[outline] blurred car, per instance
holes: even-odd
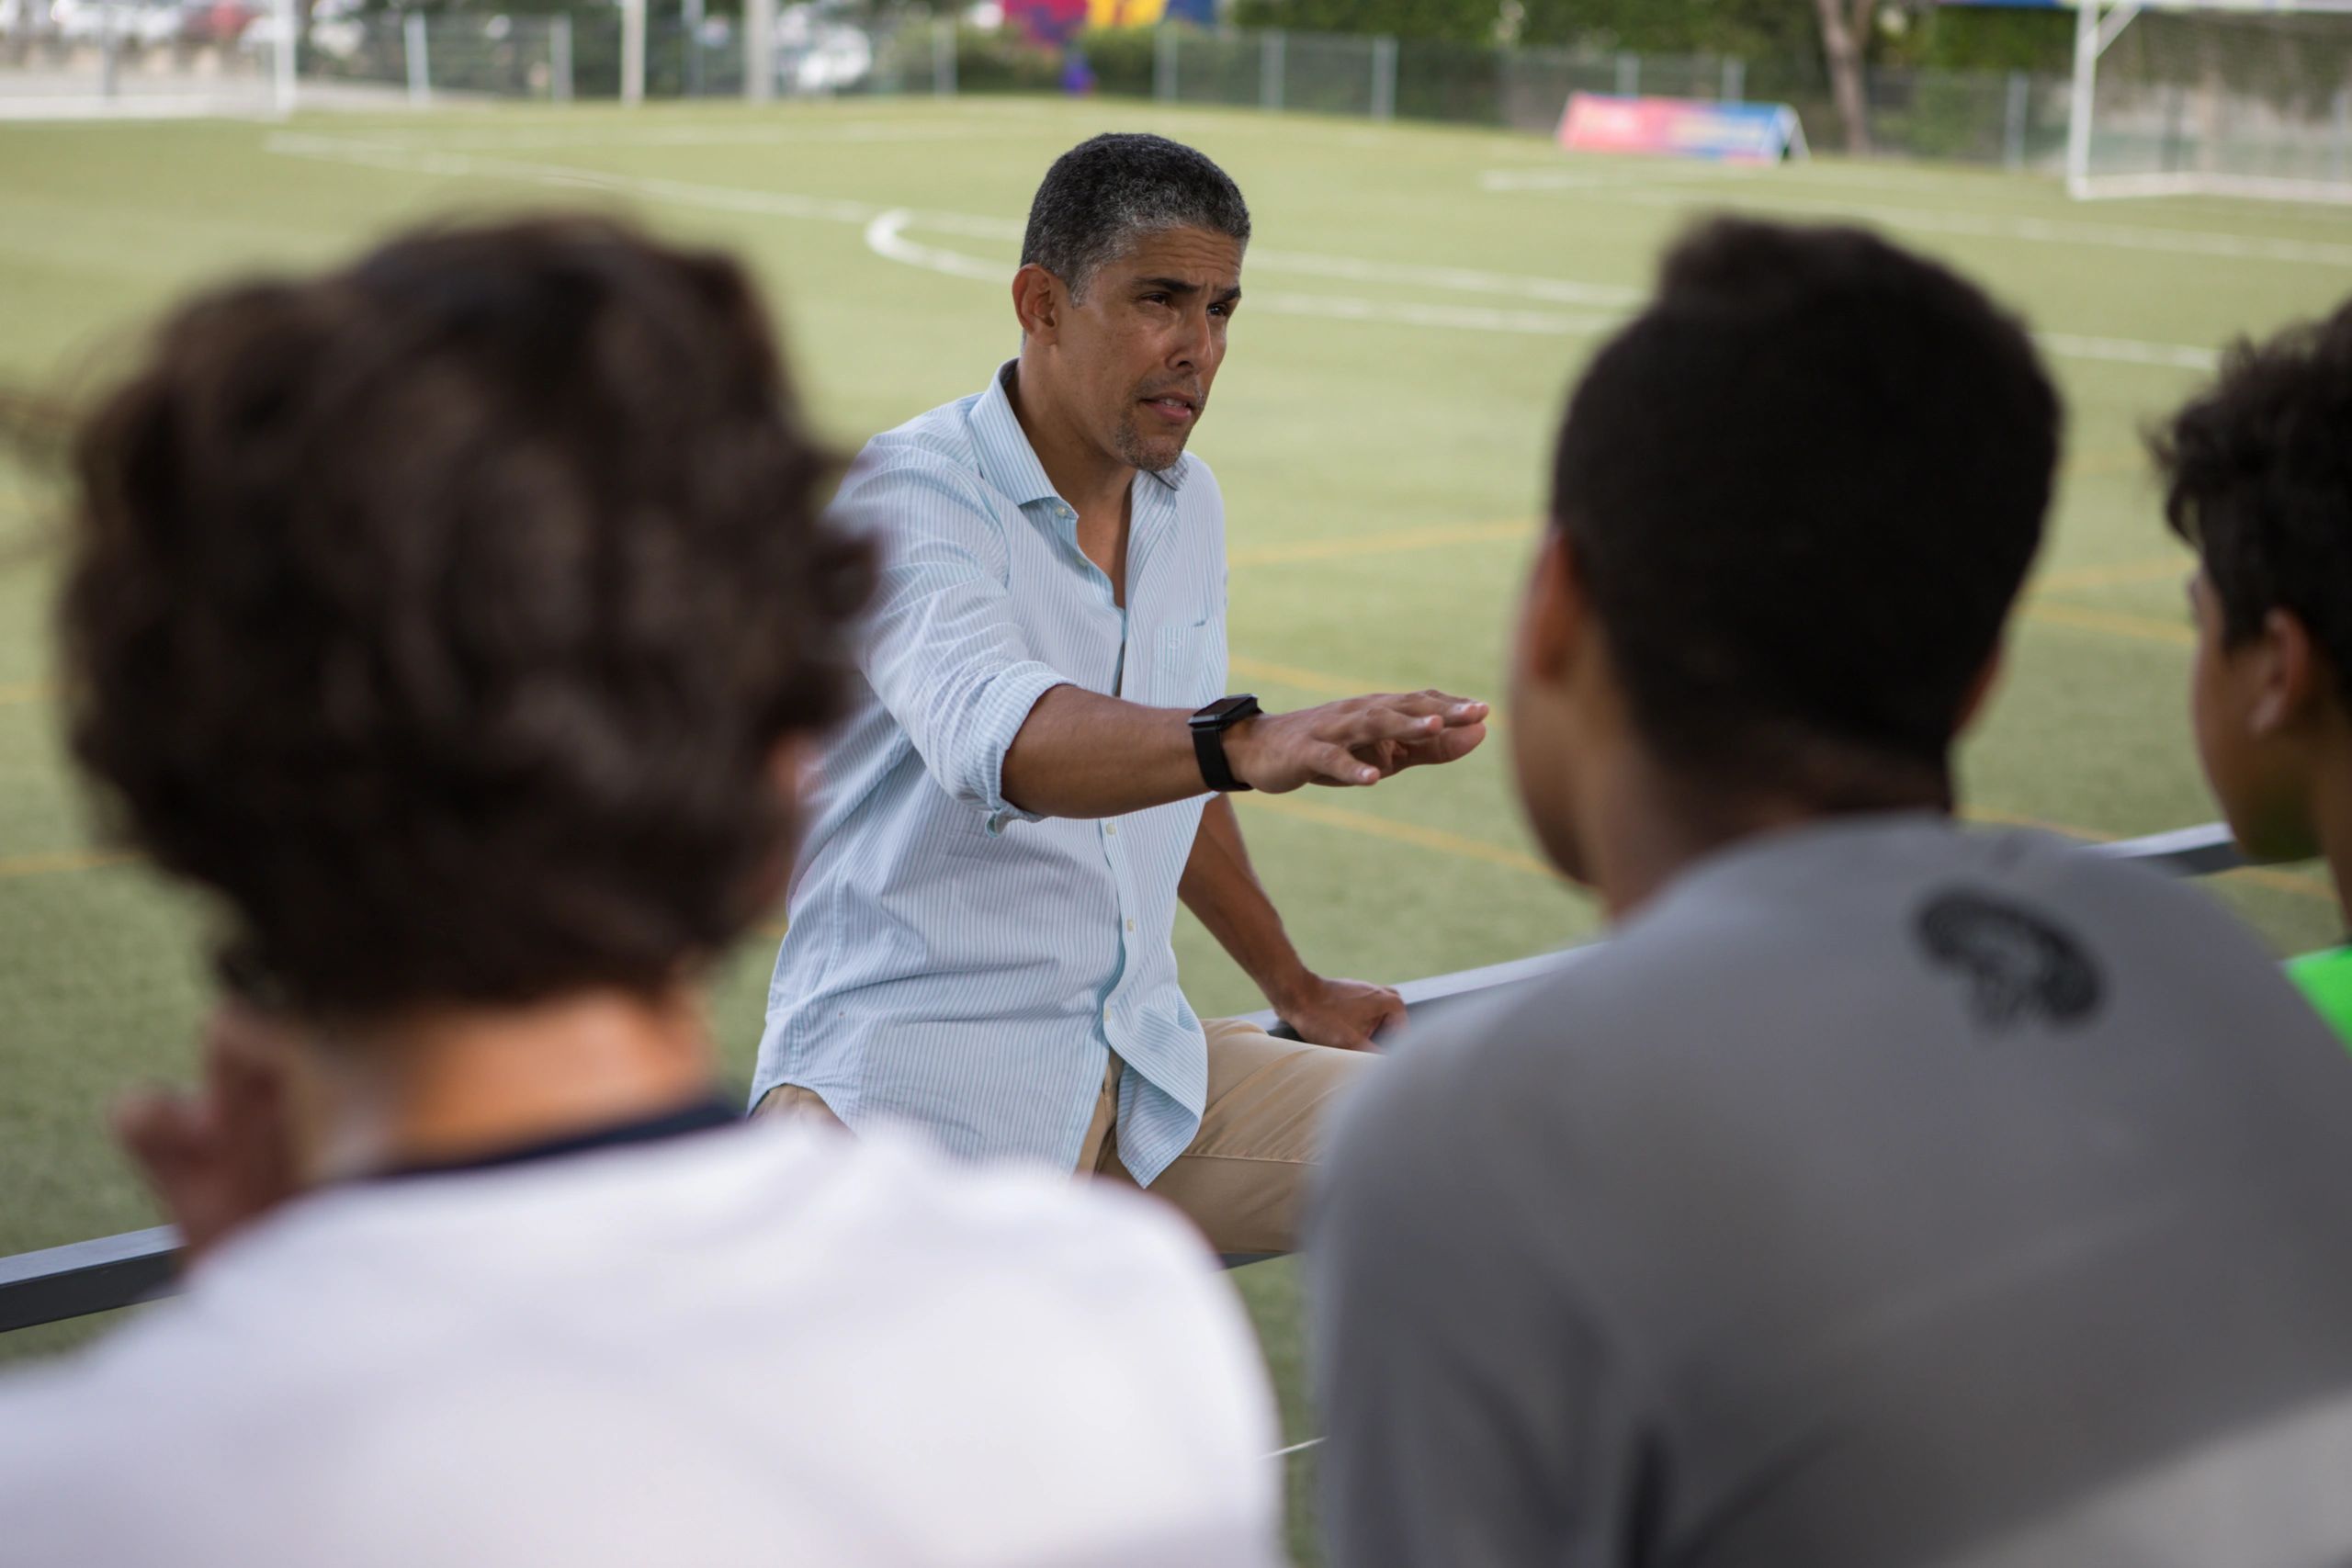
[[[180,0],[181,40],[191,45],[224,45],[236,43],[246,28],[263,14],[261,7],[248,0]]]
[[[803,4],[783,9],[776,17],[774,57],[778,86],[786,94],[803,95],[829,94],[857,85],[872,73],[875,53],[870,37],[860,28],[825,17],[818,6]]]

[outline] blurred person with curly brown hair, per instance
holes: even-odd
[[[737,1117],[722,1100],[697,988],[707,966],[778,897],[794,853],[802,763],[845,697],[848,631],[874,575],[866,550],[820,520],[835,464],[812,437],[749,280],[734,264],[593,220],[421,231],[326,276],[222,288],[174,313],[140,367],[84,423],[74,450],[79,511],[61,615],[72,745],[120,836],[210,899],[224,986],[201,1091],[129,1107],[121,1128],[189,1248],[188,1291],[79,1359],[0,1382],[0,1556],[14,1563],[1040,1563],[1270,1562],[1274,1509],[1271,1415],[1248,1332],[1199,1243],[1152,1205],[1036,1173],[953,1168],[913,1145]]]

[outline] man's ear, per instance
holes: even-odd
[[[1021,266],[1011,285],[1016,316],[1025,335],[1048,344],[1056,341],[1058,328],[1058,314],[1065,301],[1061,282],[1042,265],[1032,262]]]
[[[2289,610],[2274,607],[2266,615],[2258,635],[2231,655],[2233,662],[2241,661],[2252,684],[2245,715],[2249,733],[2257,737],[2276,735],[2295,727],[2308,716],[2315,700],[2321,696],[2325,671],[2309,631],[2301,618]]]
[[[1574,550],[1563,528],[1547,526],[1531,573],[1521,616],[1519,662],[1523,674],[1550,685],[1564,680],[1586,628],[1588,611],[1582,581],[1576,565]]]
[[[1998,683],[2005,668],[2006,642],[1996,642],[1993,650],[1966,690],[1954,720],[1952,730],[1955,737],[1966,733],[1982,715]]]

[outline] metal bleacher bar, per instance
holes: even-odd
[[[0,1258],[0,1332],[112,1310],[169,1293],[177,1256],[176,1238],[169,1226],[161,1226]],[[1530,983],[1573,962],[1583,949],[1573,948],[1467,971],[1424,978],[1398,987],[1408,1006],[1424,1021],[1464,1002]],[[2085,846],[2087,852],[2140,862],[2181,875],[2207,875],[2243,864],[2225,826],[2216,823],[2128,840]],[[1272,1013],[1259,1013],[1254,1020],[1268,1027],[1277,1027]]]

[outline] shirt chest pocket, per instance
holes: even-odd
[[[1227,653],[1223,615],[1214,613],[1196,620],[1182,617],[1159,629],[1152,674],[1152,691],[1136,698],[1151,705],[1195,709],[1224,696],[1227,679]]]

